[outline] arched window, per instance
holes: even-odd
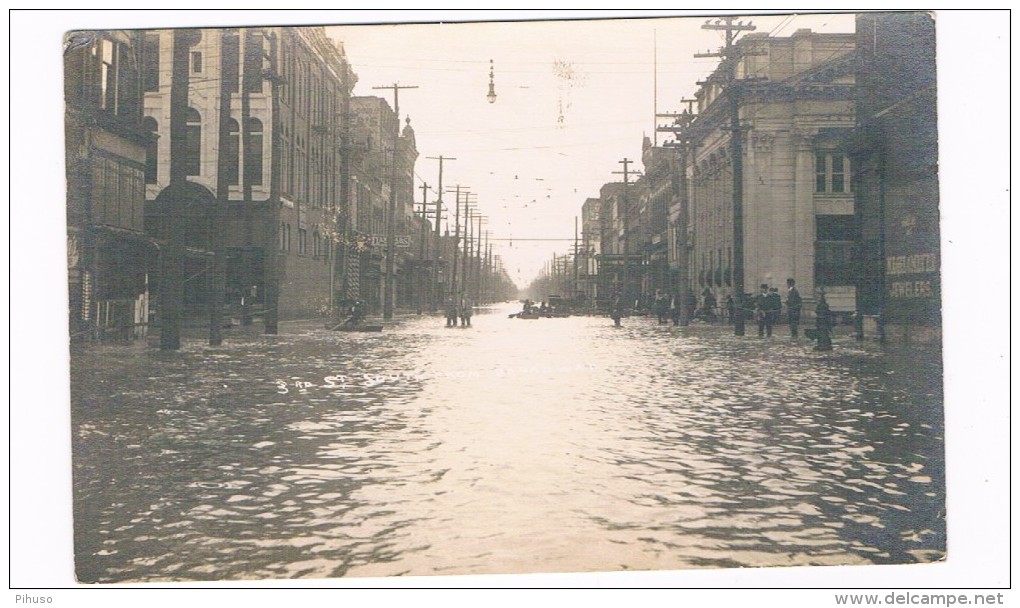
[[[186,139],[185,175],[190,176],[197,176],[201,174],[201,117],[198,111],[193,108],[188,108],[187,116]]]
[[[147,115],[143,120],[143,129],[151,135],[149,140],[146,145],[145,184],[156,184],[158,179],[158,124],[155,118]]]
[[[228,135],[226,142],[224,165],[225,174],[228,185],[234,186],[239,184],[239,170],[240,134],[239,123],[233,119],[229,119],[227,123]]]
[[[249,146],[245,151],[245,175],[246,183],[252,185],[262,185],[263,181],[263,131],[261,121],[256,118],[248,118]]]

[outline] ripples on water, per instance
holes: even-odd
[[[189,340],[177,354],[132,347],[99,347],[72,359],[76,560],[79,580],[99,582],[671,569],[709,567],[900,563],[941,559],[945,548],[941,373],[936,353],[887,351],[843,340],[832,353],[814,353],[806,340],[735,338],[721,327],[660,328],[653,320],[630,318],[619,329],[603,318],[515,320],[500,309],[475,317],[473,329],[445,329],[437,317],[407,321],[380,334],[338,334],[307,324],[285,324],[283,336],[238,336],[217,349]]]

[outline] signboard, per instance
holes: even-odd
[[[387,238],[383,235],[372,235],[368,238],[370,239],[370,244],[375,247],[385,247],[387,243]],[[395,236],[395,246],[399,248],[409,248],[411,245],[411,236]]]

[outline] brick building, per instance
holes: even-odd
[[[860,231],[860,264],[858,279],[858,308],[864,316],[863,333],[899,341],[936,343],[941,339],[941,292],[935,42],[934,16],[923,12],[874,13],[858,14],[856,26],[859,55],[857,82],[857,135],[854,148],[856,201]]]
[[[408,120],[403,129],[399,129],[399,118],[384,98],[373,96],[357,96],[350,99],[351,137],[352,226],[355,237],[362,245],[359,255],[357,296],[353,291],[347,295],[362,299],[374,313],[382,311],[385,299],[383,290],[386,267],[387,220],[390,207],[391,188],[395,187],[396,213],[394,217],[395,249],[395,303],[404,306],[410,305],[412,296],[411,259],[420,249],[420,227],[414,216],[414,166],[418,155],[413,129]],[[393,153],[394,135],[398,130],[397,153]],[[397,167],[393,173],[394,155]]]
[[[356,80],[340,47],[327,39],[321,27],[284,28],[188,29],[186,39],[169,30],[144,31],[144,127],[154,135],[145,166],[147,232],[162,240],[180,239],[189,255],[185,255],[182,293],[184,312],[194,314],[220,301],[236,308],[242,305],[265,315],[269,332],[276,319],[322,316],[330,309],[338,254],[338,218],[345,201],[341,167],[341,139],[344,103]],[[183,125],[174,126],[174,79],[187,82]],[[192,202],[182,208],[180,189],[170,190],[176,179],[182,179]],[[175,132],[183,140],[177,149],[182,160],[174,161]],[[175,58],[175,41],[182,41],[181,56]]]
[[[125,339],[145,336],[150,294],[148,281],[158,259],[159,244],[145,233],[144,221],[146,149],[151,140],[142,125],[141,82],[141,38],[138,32],[71,32],[65,37],[64,65],[67,196],[67,232],[69,304],[69,329],[72,342],[94,339]]]

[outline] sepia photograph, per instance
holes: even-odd
[[[335,584],[454,586],[675,586],[868,587],[871,575],[933,588],[969,526],[948,507],[947,406],[951,326],[944,318],[947,198],[943,172],[941,11],[782,12],[770,11],[596,13],[487,11],[483,19],[452,11],[390,11],[346,21],[344,12],[196,12],[188,22],[116,11],[70,23],[55,40],[61,59],[58,137],[64,205],[52,205],[67,268],[55,279],[57,374],[67,377],[66,402],[55,399],[66,457],[68,587]],[[753,577],[736,584],[667,578],[708,572]],[[591,578],[490,582],[500,575],[598,576]],[[1009,432],[1009,399],[987,406]]]

